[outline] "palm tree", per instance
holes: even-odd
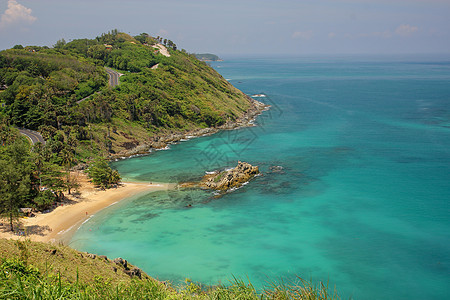
[[[72,164],[75,160],[75,157],[73,152],[66,144],[62,151],[61,150],[62,163],[66,168],[66,179],[68,191],[68,194],[71,194],[71,189],[73,186],[70,180],[70,168]]]

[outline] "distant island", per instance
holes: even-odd
[[[218,56],[214,54],[205,53],[203,54],[194,54],[197,59],[201,61],[224,61],[218,57]]]

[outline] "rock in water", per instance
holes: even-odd
[[[199,185],[200,187],[218,190],[221,191],[226,191],[232,188],[236,188],[241,186],[255,176],[259,174],[259,170],[257,166],[253,166],[248,163],[239,161],[237,166],[233,169],[217,173],[205,175]]]

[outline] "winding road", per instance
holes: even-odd
[[[109,84],[111,87],[115,87],[115,86],[119,85],[119,78],[122,74],[119,73],[111,69],[112,68],[105,67],[105,69],[109,76]]]
[[[114,87],[118,85],[119,85],[119,77],[124,74],[121,74],[107,67],[105,67],[105,69],[109,77],[109,79],[108,83],[110,87]],[[98,91],[86,97],[77,101],[78,104],[84,101],[89,98],[95,94],[98,94],[102,92],[100,91]]]
[[[40,143],[45,144],[45,141],[41,134],[38,132],[27,129],[20,129],[20,128],[18,129],[21,134],[24,135],[30,139],[33,145],[37,143],[38,142],[42,142]]]
[[[19,132],[29,138],[33,145],[37,143],[38,142],[42,142],[40,143],[45,144],[45,141],[41,134],[38,132],[27,129],[21,128],[19,128]],[[122,74],[119,73],[109,68],[105,67],[106,72],[108,73],[109,79],[109,86],[114,87],[118,85],[119,85],[119,78]],[[92,96],[93,95],[88,96],[76,102],[80,103],[85,100]],[[102,93],[100,92],[95,92],[98,93]]]

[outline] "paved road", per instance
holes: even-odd
[[[119,85],[119,78],[121,74],[109,68],[105,67],[105,69],[109,77],[109,86],[114,87],[118,85]],[[84,101],[94,95],[95,93],[92,94],[84,98],[77,101],[78,104]],[[97,94],[102,92],[98,90]]]
[[[21,134],[26,136],[31,140],[32,144],[34,144],[38,142],[40,142],[45,145],[45,141],[41,134],[38,132],[27,129],[19,129],[19,131]]]
[[[84,98],[77,101],[78,104],[84,101],[89,98],[95,94],[97,94],[102,93],[100,91],[92,94],[91,94],[88,96]]]
[[[105,67],[105,69],[109,76],[109,84],[111,87],[115,87],[115,86],[119,85],[119,80],[120,74],[117,72],[109,68]]]

